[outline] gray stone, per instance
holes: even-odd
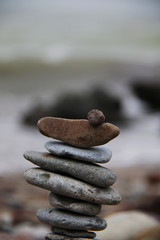
[[[37,216],[39,220],[52,226],[68,229],[79,230],[93,230],[97,231],[105,229],[107,225],[106,221],[102,218],[98,216],[85,216],[74,213],[72,213],[68,211],[56,209],[39,209],[37,212]]]
[[[109,161],[111,159],[112,155],[112,151],[109,149],[103,146],[99,146],[93,147],[87,149],[87,148],[84,149],[75,147],[60,141],[52,140],[54,141],[50,141],[46,142],[45,146],[47,150],[53,154],[58,156],[62,156],[68,158],[73,158],[79,160],[95,163],[105,163]]]
[[[48,233],[45,238],[45,240],[91,240],[88,238],[81,238],[77,237],[79,238],[74,237],[74,238],[66,236],[54,234],[55,233]],[[96,238],[93,240],[98,240],[100,239],[96,239]]]
[[[73,230],[60,228],[54,227],[53,227],[50,229],[54,232],[53,233],[61,235],[63,235],[76,238],[92,238],[96,237],[96,233],[83,230]]]
[[[54,193],[60,194],[61,195],[86,201],[101,204],[111,204],[109,205],[117,204],[120,202],[121,198],[118,192],[112,187],[105,188],[95,187],[87,183],[85,183],[67,176],[65,176],[51,172],[47,171],[37,168],[32,168],[34,169],[29,169],[25,171],[24,176],[27,182],[33,185],[49,190]]]
[[[54,172],[67,174],[73,176],[73,177],[96,186],[103,187],[107,187],[113,184],[116,180],[116,175],[110,170],[96,164],[79,161],[78,161],[71,159],[64,159],[56,157],[51,154],[47,153],[42,153],[33,151],[29,151],[24,154],[24,157],[28,160],[46,170],[52,171]]]
[[[80,214],[87,215],[91,215],[89,216],[96,215],[100,212],[101,208],[101,205],[99,204],[92,203],[76,199],[63,196],[52,193],[50,193],[49,198],[50,204],[54,207],[60,209],[66,209],[66,210],[75,212]]]

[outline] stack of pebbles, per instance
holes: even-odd
[[[75,120],[50,117],[46,117],[39,120],[38,125],[40,131],[43,135],[57,139],[50,141],[45,144],[46,149],[50,152],[45,153],[30,151],[25,153],[23,157],[40,167],[28,169],[24,175],[27,182],[33,185],[46,189],[50,191],[49,198],[49,202],[53,207],[50,209],[41,209],[37,211],[37,216],[39,220],[50,225],[52,232],[47,234],[45,240],[71,240],[92,239],[96,237],[96,234],[89,230],[97,231],[105,229],[107,225],[106,221],[102,218],[96,215],[101,211],[101,204],[111,205],[118,204],[121,198],[118,192],[112,186],[116,180],[116,175],[110,170],[97,164],[98,163],[102,164],[108,162],[112,155],[112,151],[103,146],[97,146],[107,143],[119,134],[119,128],[109,123],[104,123],[105,118],[102,112],[98,110],[93,110],[88,113],[88,120]]]

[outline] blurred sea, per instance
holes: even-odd
[[[160,113],[149,113],[145,104],[141,102],[133,95],[130,84],[135,77],[153,77],[160,76],[160,1],[138,0],[133,1],[127,0],[96,0],[60,0],[35,0],[31,1],[13,0],[0,0],[0,111],[1,115],[0,122],[0,150],[1,162],[0,173],[25,170],[30,165],[22,157],[23,151],[30,150],[45,151],[43,145],[47,139],[34,129],[27,128],[20,124],[21,116],[38,101],[47,101],[52,97],[56,98],[68,91],[82,92],[96,85],[108,89],[122,98],[124,113],[133,120],[131,125],[121,128],[121,135],[108,145],[113,151],[112,161],[107,165],[116,166],[126,166],[130,165],[159,163],[160,155],[159,143],[160,139]]]

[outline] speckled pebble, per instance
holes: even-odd
[[[100,212],[101,208],[101,205],[99,204],[92,203],[84,201],[82,201],[77,199],[66,197],[61,195],[53,194],[55,193],[50,193],[49,197],[49,201],[52,206],[59,209],[66,209],[66,210],[74,212],[85,215],[91,215],[89,216],[96,215]]]
[[[72,146],[61,141],[53,140],[54,141],[50,141],[46,142],[45,146],[48,151],[55,155],[64,157],[69,158],[71,158],[84,161],[95,163],[104,163],[108,162],[111,159],[112,155],[112,151],[104,146],[100,146],[92,147],[87,149],[83,149]]]
[[[69,229],[78,230],[93,230],[97,231],[105,229],[107,225],[106,221],[102,218],[98,216],[85,216],[78,214],[69,212],[69,211],[54,209],[39,209],[37,212],[37,216],[39,220],[52,226]]]
[[[26,181],[31,184],[51,191],[57,194],[90,202],[101,204],[111,204],[109,205],[117,204],[120,202],[121,198],[118,192],[113,187],[103,188],[93,186],[87,183],[85,183],[67,176],[65,176],[51,172],[47,171],[37,168],[32,168],[34,169],[29,169],[25,171],[24,176]]]
[[[24,154],[24,157],[28,160],[46,170],[47,170],[59,173],[64,173],[74,177],[75,178],[99,187],[106,187],[110,186],[115,183],[116,179],[116,174],[115,174],[110,170],[99,165],[80,161],[78,161],[71,159],[64,159],[56,157],[49,153],[42,153],[33,151],[29,151]]]

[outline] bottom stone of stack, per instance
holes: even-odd
[[[107,225],[106,221],[102,218],[98,216],[87,216],[74,213],[65,210],[55,209],[41,209],[37,211],[37,216],[40,221],[47,223],[52,226],[60,228],[75,230],[91,230],[96,231],[103,230],[105,229]]]
[[[56,234],[52,233],[48,233],[45,238],[45,240],[91,240],[88,238],[78,238],[74,237],[74,238],[66,236]],[[93,240],[99,240],[97,239],[93,238],[95,239]]]
[[[62,235],[75,238],[94,238],[96,237],[96,233],[83,230],[73,230],[60,228],[54,227],[51,228],[51,229],[54,234]]]
[[[53,227],[51,229],[53,233],[60,235],[62,235],[75,238],[95,238],[96,236],[97,235],[93,232],[89,232],[84,230],[74,230],[61,228]]]

